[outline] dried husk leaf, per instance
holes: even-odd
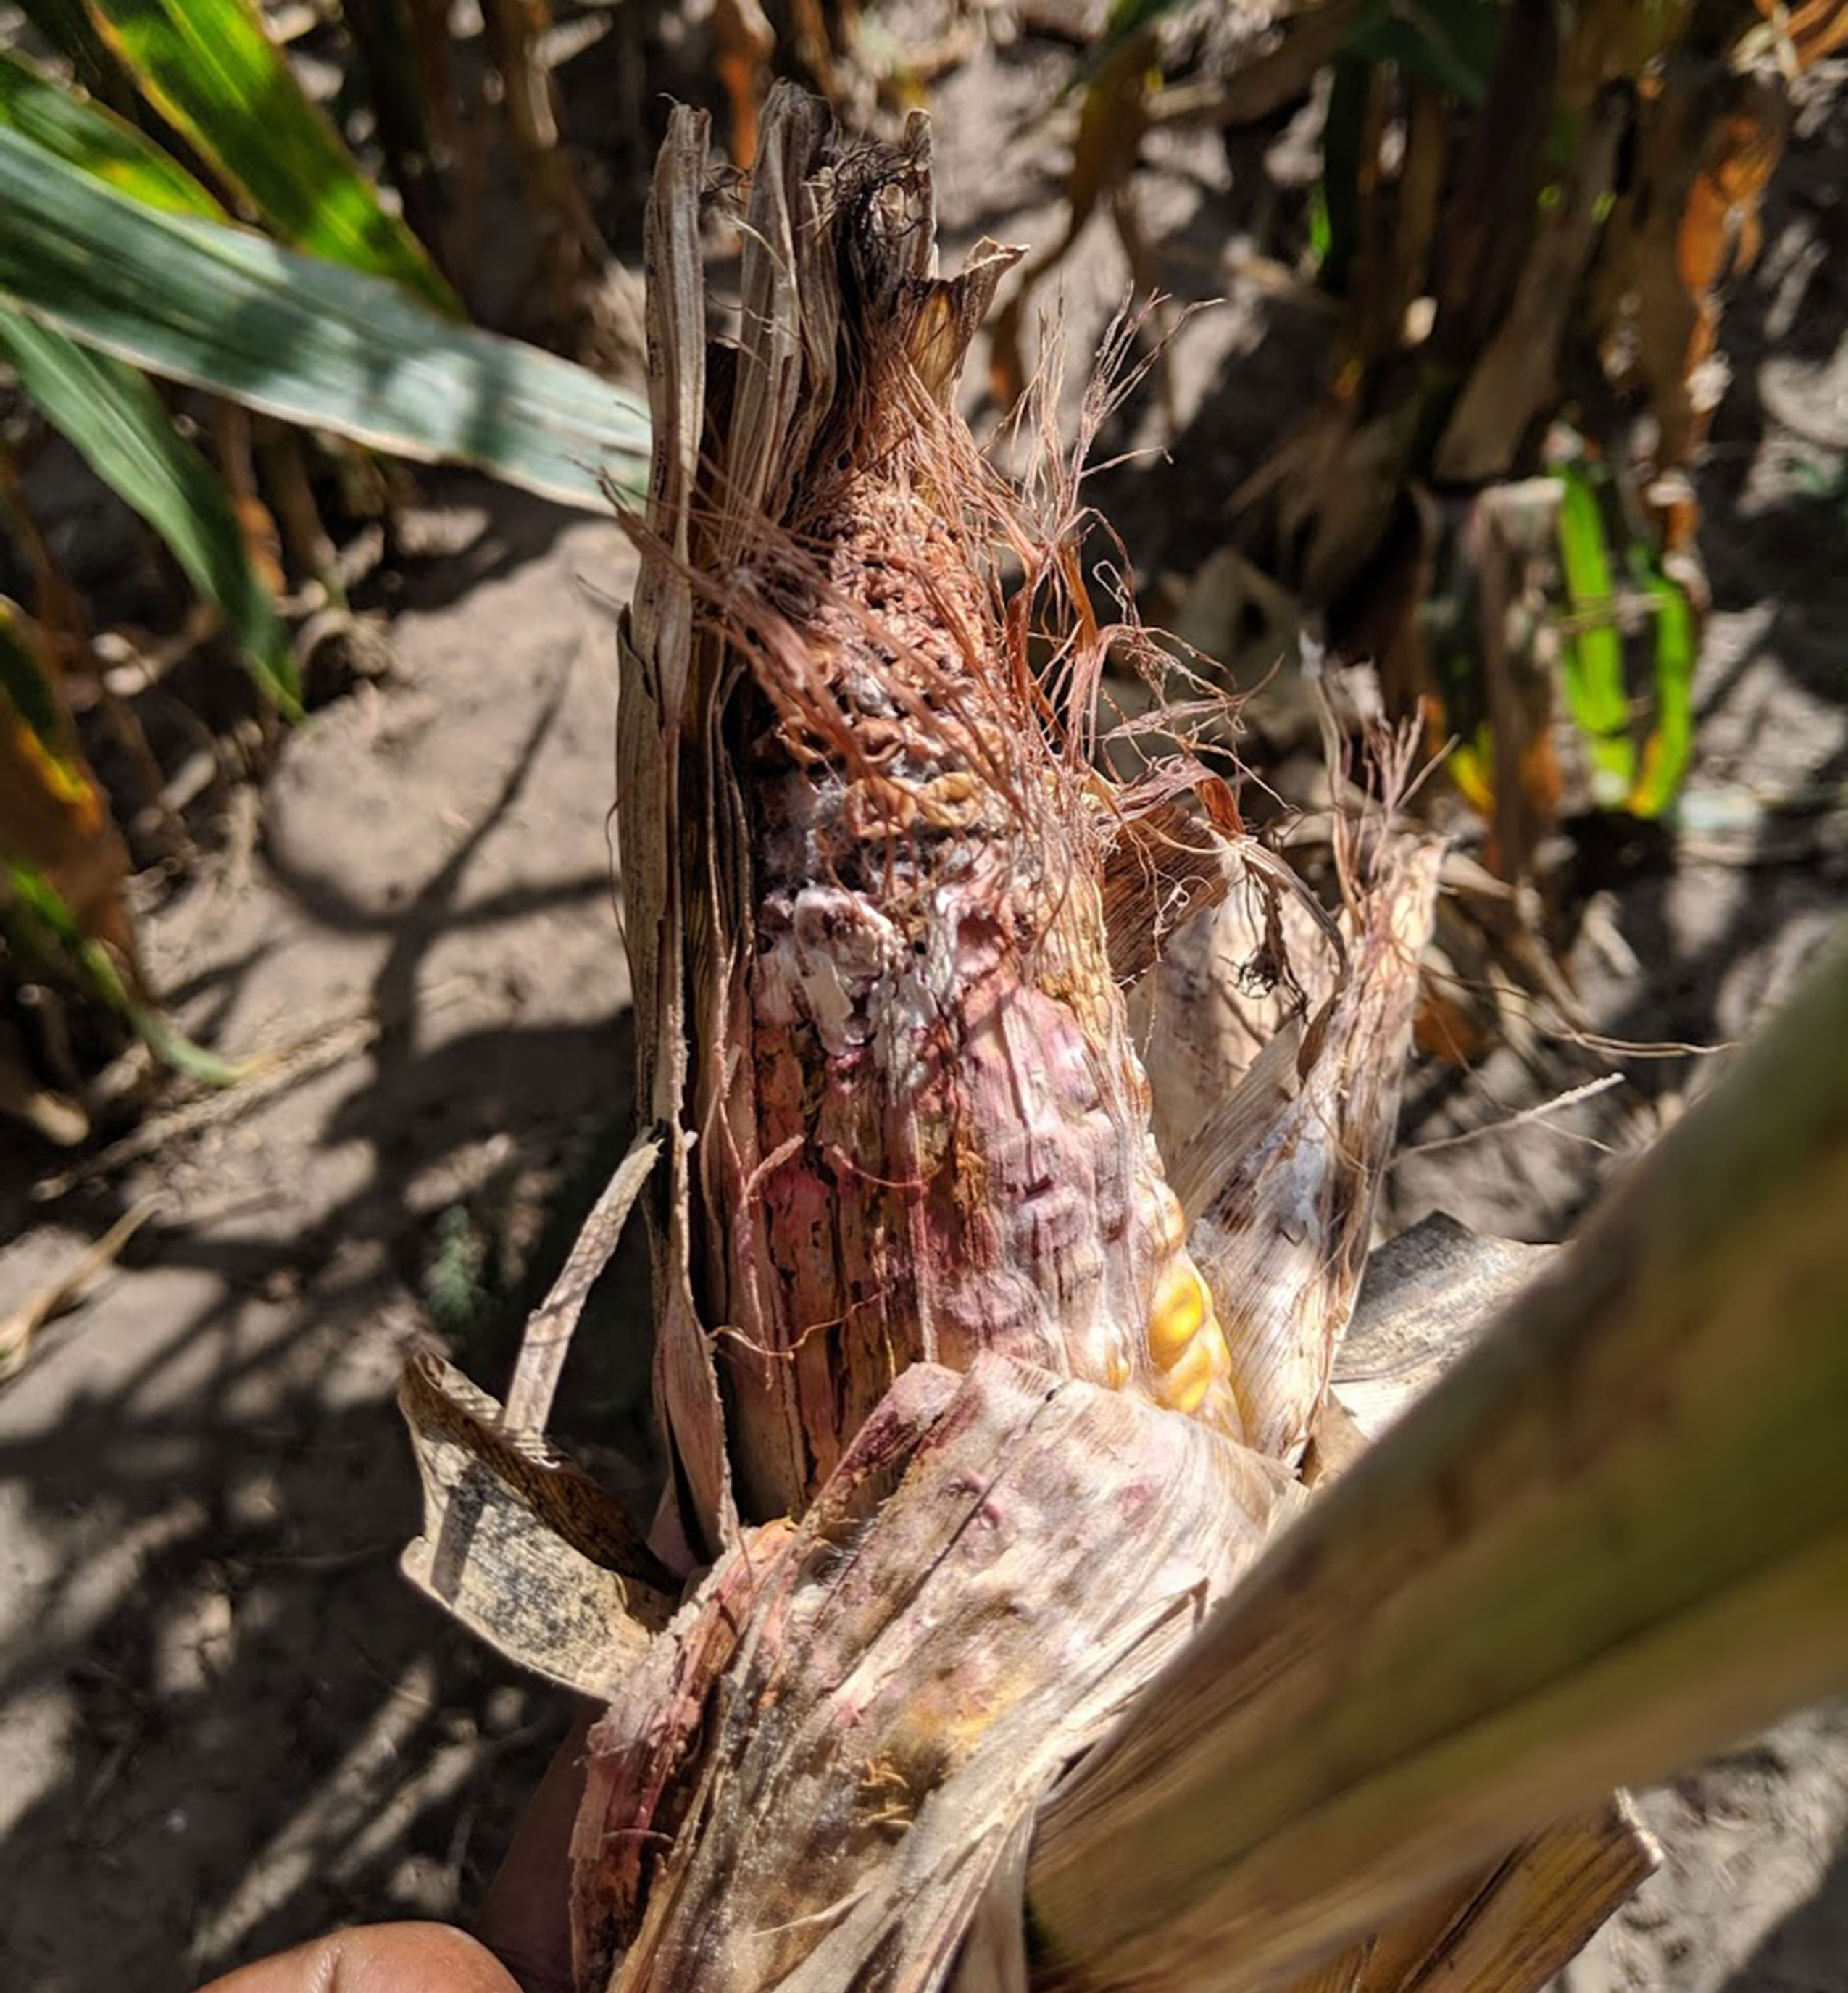
[[[625,1993],[649,1988],[925,1989],[941,1984],[991,1879],[1049,1782],[1184,1643],[1295,1497],[1280,1470],[1203,1426],[1118,1394],[985,1355],[965,1379],[922,1366],[902,1379],[795,1529],[722,1564],[592,1740],[594,1806],[580,1820],[576,1892],[582,1985],[599,1988],[605,1963],[622,1952],[609,1985]],[[699,1761],[672,1846],[636,1882],[636,1837],[658,1833],[654,1766]],[[990,1905],[990,1957],[1006,1957],[1006,1882]],[[1013,1865],[1012,1930],[1019,1935],[1019,1861]]]
[[[1320,1009],[1337,983],[1342,963],[1302,894],[1279,891],[1276,878],[1234,860],[1235,874],[1223,897],[1173,929],[1163,942],[1160,961],[1139,984],[1129,999],[1132,1025],[1149,1083],[1157,1147],[1170,1165],[1184,1154],[1205,1120],[1222,1106],[1259,1054],[1294,1019]]]
[[[1612,1774],[1651,1779],[1839,1683],[1848,1648],[1848,1485],[1840,1443],[1848,1366],[1839,1323],[1847,1267],[1834,1214],[1848,1185],[1848,1069],[1836,1055],[1848,1020],[1848,962],[1839,956],[1674,1131],[1615,1188],[1587,1226],[1468,1355],[1283,1537],[1162,1683],[1041,1811],[1029,1882],[1038,1929],[1100,1989],[1194,1973],[1197,1986],[1245,1993],[1287,1983],[1508,1843],[1583,1808]],[[1126,1886],[1110,1874],[1110,1851],[1146,1836],[1167,1850]]]
[[[645,524],[658,556],[643,562],[633,598],[619,627],[618,805],[625,934],[635,1013],[638,1113],[666,1141],[666,1167],[658,1200],[649,1205],[656,1329],[655,1393],[674,1471],[678,1521],[688,1544],[708,1554],[735,1540],[737,1528],[716,1366],[690,1287],[688,1139],[681,1113],[687,1083],[687,915],[681,843],[696,832],[697,788],[683,797],[693,618],[690,559],[692,501],[702,437],[705,388],[704,286],[699,265],[700,203],[709,166],[705,120],[676,114],[659,156],[644,228],[652,466]]]
[[[1312,1017],[1287,1024],[1259,1054],[1230,1096],[1203,1124],[1173,1166],[1173,1187],[1191,1215],[1188,1246],[1212,1294],[1228,1348],[1245,1434],[1262,1451],[1293,1464],[1300,1460],[1324,1396],[1366,1260],[1376,1194],[1395,1126],[1401,1082],[1410,1048],[1421,955],[1432,932],[1441,846],[1429,840],[1385,842],[1344,916],[1349,932],[1346,974]]]
[[[1641,1824],[1628,1796],[1621,1793],[1590,1813],[1537,1834],[1463,1886],[1442,1892],[1423,1912],[1406,1918],[1348,1955],[1354,1993],[1539,1993],[1660,1865],[1660,1847]]]
[[[781,1521],[752,1532],[708,1574],[697,1592],[611,1692],[609,1709],[589,1735],[584,1793],[573,1830],[569,1901],[575,1983],[586,1993],[606,1987],[623,1950],[638,1927],[646,1890],[686,1814],[707,1738],[713,1695],[737,1653],[749,1608],[775,1568],[793,1526]]]
[[[423,1532],[405,1549],[401,1566],[411,1582],[508,1659],[579,1694],[607,1697],[649,1649],[650,1636],[668,1619],[671,1580],[639,1540],[614,1499],[536,1435],[504,1431],[499,1404],[431,1350],[412,1357],[400,1377],[399,1402],[412,1436],[424,1498]]]
[[[1180,935],[1193,932],[1207,910],[1220,906],[1231,887],[1236,867],[1225,839],[1212,823],[1203,821],[1191,798],[1171,798],[1122,822],[1103,855],[1101,890],[1111,972],[1120,985],[1129,986],[1146,975]],[[1236,824],[1236,808],[1224,783],[1209,777],[1199,788],[1218,800],[1218,813],[1228,822]]]
[[[1334,1369],[1333,1395],[1367,1440],[1375,1440],[1460,1357],[1560,1249],[1474,1233],[1444,1212],[1437,1212],[1375,1251],[1368,1260],[1364,1282]]]

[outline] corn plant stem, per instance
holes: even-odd
[[[1479,1348],[1275,1545],[1211,1625],[1061,1788],[1042,1815],[1029,1875],[1031,1909],[1061,1981],[1098,1988],[1163,1984],[1250,1992],[1277,1984],[1616,1783],[1651,1780],[1848,1679],[1848,955],[1841,955],[1607,1204]]]
[[[388,176],[400,196],[406,221],[443,276],[451,279],[443,217],[432,159],[432,109],[409,8],[405,0],[341,0],[340,13],[357,52]]]
[[[328,603],[343,610],[348,607],[336,549],[320,515],[309,473],[306,439],[298,429],[268,417],[258,416],[253,420],[253,436],[258,465],[270,496],[270,509],[281,534],[291,581],[297,586],[310,581],[318,583]]]
[[[547,292],[548,311],[559,333],[569,333],[578,319],[576,285],[582,275],[608,259],[559,131],[551,80],[541,51],[541,39],[551,21],[548,0],[485,0],[482,12],[485,40],[503,84],[505,108],[519,166],[538,218],[541,280]]]

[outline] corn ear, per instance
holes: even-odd
[[[784,1993],[1025,1993],[1023,1897],[1046,1797],[1118,1718],[1149,1728],[1162,1665],[1212,1638],[1212,1609],[1304,1497],[1288,1466],[1321,1403],[1366,1239],[1435,881],[1435,853],[1374,829],[1365,863],[1344,843],[1344,924],[1230,1103],[1163,1163],[1122,992],[1259,853],[1241,841],[1229,802],[1180,758],[1123,788],[1097,774],[1088,709],[1113,632],[1085,594],[1067,523],[1081,511],[1070,467],[1041,470],[1037,502],[999,484],[952,412],[956,371],[1009,251],[985,244],[955,279],[934,271],[927,135],[916,122],[897,149],[845,145],[820,106],[785,90],[770,101],[743,214],[736,337],[709,344],[701,214],[714,193],[704,121],[675,115],[647,223],[654,456],[638,590],[623,628],[620,824],[644,1109],[635,1183],[652,1169],[661,1399],[675,1462],[671,1520],[712,1566],[665,1629],[637,1639],[653,1591],[620,1588],[610,1639],[627,1662],[598,1729],[572,1855],[576,1978],[585,1992],[777,1985]],[[1562,1902],[1567,1924],[1600,1908],[1635,1850],[1596,1831],[1587,1862],[1546,1836],[1460,1885],[1375,1938],[1350,1918],[1318,1949],[1289,1955],[1307,1993],[1402,1993],[1478,1930],[1483,1974]],[[541,1512],[532,1437],[442,1414],[433,1434],[487,1468],[511,1530]],[[538,1423],[548,1367],[536,1360],[512,1395]],[[1181,1827],[1143,1874],[1199,1855]],[[1055,1867],[1048,1899],[1067,1930],[1081,1923]],[[1061,1961],[1115,1984],[1080,1938]],[[1149,1787],[1184,1776],[1186,1752],[1170,1751]],[[1244,1401],[1269,1450],[1242,1444]]]
[[[988,1350],[1237,1425],[1225,1350],[1150,1133],[1148,1094],[1110,959],[1101,883],[1127,805],[1088,769],[1086,699],[1102,647],[1068,544],[1042,528],[978,456],[951,402],[968,341],[1014,252],[985,243],[957,277],[935,275],[928,128],[916,118],[896,149],[855,149],[837,138],[825,108],[784,88],[772,94],[744,210],[737,338],[705,349],[699,218],[709,166],[704,119],[675,114],[649,231],[654,473],[646,518],[634,521],[644,573],[626,637],[621,830],[634,987],[658,992],[644,1028],[644,1082],[658,1119],[680,1131],[658,1258],[661,1396],[702,1533],[723,1536],[728,1459],[747,1519],[801,1509],[897,1376],[918,1360],[963,1369]],[[1064,615],[1064,697],[1028,661],[1030,617]],[[1024,561],[1025,586],[1003,597],[1003,550]]]

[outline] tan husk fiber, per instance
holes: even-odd
[[[1173,1164],[1173,1185],[1190,1219],[1189,1246],[1215,1303],[1227,1343],[1246,1437],[1262,1451],[1294,1464],[1302,1457],[1358,1286],[1371,1236],[1374,1204],[1396,1124],[1400,1081],[1410,1045],[1420,953],[1431,935],[1440,852],[1432,843],[1389,839],[1375,852],[1365,890],[1354,889],[1343,917],[1348,939],[1343,971],[1330,994],[1310,1014],[1287,1020]]]

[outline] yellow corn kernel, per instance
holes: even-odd
[[[1175,1410],[1191,1415],[1200,1409],[1213,1385],[1225,1375],[1228,1360],[1222,1336],[1215,1321],[1208,1331],[1196,1336],[1177,1361],[1157,1382],[1156,1392],[1160,1402]]]
[[[1147,1328],[1150,1358],[1158,1370],[1167,1370],[1180,1359],[1211,1318],[1211,1303],[1204,1282],[1190,1260],[1183,1254],[1170,1264],[1157,1281]]]

